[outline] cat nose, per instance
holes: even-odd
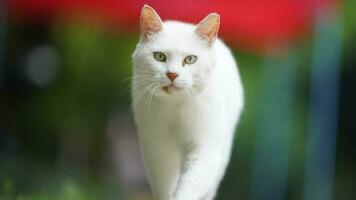
[[[177,73],[173,72],[167,72],[166,75],[171,81],[174,81],[179,75]]]

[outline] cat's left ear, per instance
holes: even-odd
[[[211,13],[207,16],[197,25],[196,30],[197,35],[204,39],[208,41],[209,45],[212,45],[214,42],[216,40],[220,24],[220,16],[216,13]]]
[[[163,24],[161,19],[155,10],[151,7],[147,5],[143,5],[145,6],[142,8],[140,19],[140,30],[142,39],[147,39],[150,34],[158,32],[162,30]]]

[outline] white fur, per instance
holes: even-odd
[[[209,48],[206,41],[195,34],[195,25],[172,21],[163,22],[163,27],[160,32],[152,34],[148,41],[140,41],[133,55],[134,67],[132,93],[134,115],[139,134],[141,149],[147,174],[155,200],[212,200],[214,197],[224,173],[229,160],[235,127],[243,106],[243,90],[236,64],[228,47],[218,38]],[[166,92],[161,88],[171,83],[166,74],[167,70],[180,74],[173,84],[183,89],[170,93]],[[196,63],[183,66],[182,61],[187,55],[194,55],[198,57]],[[152,55],[157,51],[165,53],[167,57],[166,62],[157,62]]]

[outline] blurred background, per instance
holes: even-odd
[[[245,91],[246,105],[238,128],[230,164],[217,196],[218,200],[252,199],[256,200],[350,200],[356,197],[356,103],[356,58],[356,2],[331,0],[235,0],[215,1],[211,0],[179,1],[149,0],[145,1],[103,0],[0,0],[0,200],[89,200],[93,199],[150,200],[150,194],[143,170],[137,143],[137,137],[130,106],[131,55],[139,38],[139,15],[144,2],[155,8],[163,20],[173,19],[197,23],[210,12],[218,12],[222,19],[220,36],[232,49],[237,60]]]

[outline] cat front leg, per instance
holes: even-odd
[[[213,149],[212,146],[201,146],[195,148],[184,156],[183,161],[182,172],[176,189],[174,195],[173,200],[199,200],[203,199],[208,196],[212,199],[215,196],[211,196],[208,194],[214,194],[222,173],[225,168],[226,158],[222,153],[222,151],[217,150],[215,145]]]
[[[175,143],[165,135],[147,132],[145,134],[141,134],[140,140],[140,144],[145,167],[146,172],[151,188],[153,194],[154,200],[167,200],[171,198],[177,184],[180,172],[180,167],[181,157]]]

